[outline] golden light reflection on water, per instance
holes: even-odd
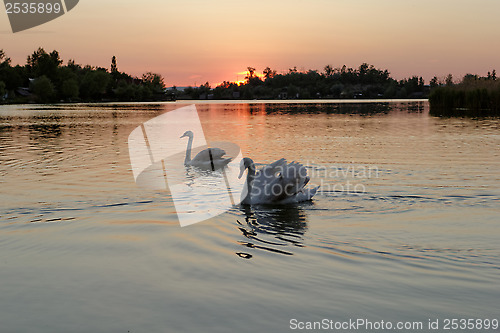
[[[169,193],[138,188],[133,180],[126,138],[140,124],[187,102],[171,103],[38,106],[7,106],[0,109],[0,243],[2,324],[30,331],[57,327],[85,327],[91,331],[117,331],[134,327],[160,332],[174,325],[193,332],[206,330],[214,320],[234,321],[232,327],[250,327],[256,331],[282,331],[281,324],[298,313],[343,319],[356,314],[375,318],[419,320],[432,316],[441,318],[459,316],[484,317],[497,315],[499,254],[500,142],[498,119],[442,119],[429,116],[427,103],[352,103],[338,104],[295,101],[291,103],[206,103],[197,105],[207,141],[233,141],[259,165],[284,157],[307,164],[312,184],[322,182],[322,188],[312,202],[290,207],[238,207],[197,225],[180,229]],[[364,186],[363,194],[339,190],[347,181]],[[357,170],[373,166],[378,172],[364,178]]]
[[[403,186],[419,192],[421,188],[478,189],[498,181],[494,167],[498,165],[498,137],[494,133],[499,128],[496,120],[441,119],[429,117],[427,103],[365,103],[329,104],[296,102],[291,104],[259,103],[198,104],[198,111],[208,141],[230,141],[240,146],[246,156],[250,156],[258,163],[267,163],[282,157],[309,165],[327,165],[346,170],[352,165],[378,168],[383,171],[376,178],[360,180],[371,189],[392,186]],[[38,205],[50,205],[54,198],[64,203],[64,198],[84,202],[90,198],[104,200],[114,192],[127,192],[140,198],[141,194],[130,182],[127,149],[124,143],[129,131],[149,119],[166,111],[176,108],[177,104],[138,104],[76,105],[49,107],[24,107],[17,109],[9,107],[1,113],[2,165],[0,172],[5,176],[21,172],[20,177],[8,179],[4,186],[9,194],[3,202],[6,207],[24,202]],[[333,183],[339,180],[323,175],[315,174],[311,168],[313,180]],[[71,214],[67,216],[46,217],[42,214],[43,219],[74,218]]]

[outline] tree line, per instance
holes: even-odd
[[[89,65],[83,66],[70,59],[64,66],[58,51],[47,52],[41,47],[28,56],[25,66],[12,66],[11,61],[2,49],[0,52],[0,102],[20,103],[29,101],[41,103],[49,103],[63,101],[67,102],[120,101],[139,101],[164,100],[170,98],[165,93],[165,83],[161,75],[150,72],[143,74],[141,78],[134,77],[118,70],[116,57],[112,56],[110,68],[94,67]]]
[[[47,52],[41,47],[27,57],[26,64],[13,66],[4,51],[0,49],[0,103],[15,103],[36,102],[40,103],[67,102],[124,101],[155,101],[181,99],[352,99],[374,99],[429,98],[431,113],[438,115],[500,115],[500,83],[494,70],[484,77],[467,73],[460,82],[455,83],[451,74],[442,79],[433,77],[427,85],[422,77],[414,76],[400,80],[392,78],[388,70],[365,63],[356,68],[326,65],[321,72],[317,70],[298,71],[296,66],[281,74],[267,66],[259,76],[254,67],[247,67],[247,74],[243,83],[225,81],[213,88],[207,82],[197,87],[175,88],[166,91],[163,76],[149,71],[138,78],[119,71],[116,57],[112,56],[109,69],[87,65],[83,66],[70,59],[64,66],[58,51]]]
[[[422,77],[414,76],[399,81],[391,78],[388,69],[379,69],[364,62],[357,68],[352,68],[345,66],[335,68],[330,65],[325,66],[321,73],[317,70],[299,71],[296,67],[290,68],[288,72],[279,74],[269,67],[264,68],[262,76],[257,75],[255,67],[248,67],[244,83],[239,84],[232,82],[225,81],[212,89],[208,82],[198,87],[188,87],[182,92],[175,92],[181,98],[204,99],[234,99],[238,98],[245,99],[314,99],[318,98],[339,99],[367,98],[372,99],[383,98],[387,99],[398,98],[426,98],[429,92],[429,86],[425,84]]]
[[[496,116],[500,116],[500,80],[497,80],[496,71],[492,70],[484,78],[477,75],[469,74],[465,75],[461,81],[455,84],[450,76],[445,85],[434,88],[429,96],[430,110],[430,114],[441,116],[469,116],[473,117]]]

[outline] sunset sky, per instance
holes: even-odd
[[[363,61],[390,71],[394,78],[399,79],[413,75],[423,76],[427,82],[434,75],[442,77],[451,72],[457,79],[467,73],[484,75],[494,68],[500,71],[500,1],[496,0],[308,0],[254,0],[250,1],[236,0],[141,0],[81,0],[74,9],[58,19],[29,30],[13,34],[3,7],[0,16],[0,47],[15,64],[25,64],[27,56],[41,46],[47,51],[58,50],[65,64],[70,58],[83,65],[88,64],[109,68],[111,57],[116,55],[119,70],[139,76],[148,71],[159,73],[164,76],[167,86],[199,85],[207,81],[214,85],[225,80],[232,81],[244,78],[242,73],[249,65],[261,72],[267,65],[280,72],[294,66],[299,70],[316,69],[321,71],[325,65],[358,67]]]

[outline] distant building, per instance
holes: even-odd
[[[278,99],[288,99],[288,93],[285,91],[283,91],[278,95]]]
[[[184,92],[185,89],[189,87],[183,87],[171,86],[173,87],[169,87],[165,88],[165,92],[176,91],[180,92]]]

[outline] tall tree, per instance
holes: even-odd
[[[430,81],[430,87],[433,88],[437,87],[439,85],[439,81],[437,77],[435,75]]]
[[[49,78],[44,75],[39,77],[33,82],[33,91],[37,97],[37,101],[44,103],[52,101],[54,97],[55,93],[55,91],[54,86]]]
[[[256,69],[252,67],[247,67],[247,73],[248,73],[245,77],[246,80],[249,81],[255,76],[255,71]]]
[[[419,77],[419,82],[418,84],[420,88],[423,88],[425,84],[425,82],[423,78],[424,77]]]
[[[46,52],[43,48],[40,48],[31,55],[27,57],[27,65],[28,69],[32,76],[36,77],[45,76],[52,80],[56,79],[57,73],[57,68],[62,64],[62,60],[60,59],[58,51],[55,50],[48,54]]]
[[[62,97],[69,100],[73,100],[79,97],[79,88],[78,83],[76,79],[71,78],[63,81],[61,89],[61,97]]]
[[[334,71],[334,68],[330,65],[326,65],[324,68],[324,72],[325,76],[329,77],[329,76],[333,75]]]
[[[445,82],[447,86],[449,86],[453,85],[453,77],[451,73],[447,75]]]
[[[369,65],[366,63],[362,63],[359,67],[358,72],[360,76],[363,76],[367,74],[368,73]]]
[[[277,74],[276,70],[272,70],[270,67],[266,67],[263,72],[263,74],[266,79],[273,78]]]
[[[117,63],[116,58],[117,57],[113,56],[111,62],[111,73],[117,72],[118,71],[117,68]]]
[[[145,87],[146,87],[154,94],[163,94],[165,89],[165,85],[163,77],[159,74],[154,73],[150,72],[146,72],[148,73],[143,74],[142,81]]]
[[[7,57],[6,56],[5,51],[4,53],[3,49],[0,49],[0,66],[10,66],[11,59]]]
[[[105,94],[107,90],[108,85],[110,81],[110,74],[104,69],[100,69],[92,70],[86,69],[88,70],[85,74],[81,80],[79,90],[80,95],[85,99],[90,99],[97,100],[102,98]]]

